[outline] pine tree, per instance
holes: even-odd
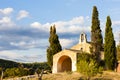
[[[116,50],[114,37],[111,26],[112,24],[110,17],[111,16],[107,16],[107,19],[105,31],[105,38],[104,51],[104,56],[106,67],[106,68],[110,70],[114,70],[116,66]]]
[[[56,25],[50,27],[50,34],[49,41],[50,45],[47,49],[47,60],[48,64],[52,69],[53,61],[53,55],[62,50],[62,48],[59,41],[58,35],[56,34],[56,30],[55,26]]]
[[[91,33],[91,43],[93,50],[94,53],[97,58],[99,58],[100,51],[101,51],[103,47],[102,48],[103,42],[103,40],[100,27],[100,22],[98,16],[99,18],[99,12],[98,14],[97,7],[95,6],[93,7],[92,20]]]

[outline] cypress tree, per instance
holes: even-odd
[[[100,27],[99,14],[96,6],[93,7],[92,20],[91,33],[91,43],[93,50],[94,53],[97,59],[99,58],[100,51],[101,51],[103,47],[102,48],[103,42],[103,40]]]
[[[106,68],[110,70],[114,70],[116,66],[116,50],[114,37],[111,26],[112,24],[110,17],[111,16],[107,16],[107,19],[105,31],[105,38],[104,51],[104,56],[106,67]]]
[[[62,48],[60,44],[58,35],[56,34],[56,30],[55,26],[56,25],[50,27],[50,34],[49,41],[50,45],[47,49],[47,60],[48,64],[52,69],[53,61],[53,55],[62,50]]]
[[[120,42],[117,46],[117,60],[120,61]]]

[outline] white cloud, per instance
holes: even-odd
[[[34,23],[30,24],[31,27],[36,28],[40,28],[42,25],[38,22],[32,22]]]
[[[34,28],[46,31],[47,33],[49,30],[50,26],[55,24],[56,25],[57,33],[79,33],[81,31],[85,31],[86,32],[90,31],[90,26],[84,25],[84,22],[86,22],[87,24],[88,20],[87,19],[89,18],[85,18],[82,16],[78,16],[80,17],[76,17],[68,21],[58,21],[50,23],[42,24],[38,22],[34,22],[29,25],[33,28]]]
[[[32,48],[37,47],[37,43],[39,42],[35,41],[31,41],[29,42],[21,41],[19,42],[10,42],[10,45],[15,46],[21,48],[28,49]]]
[[[30,24],[31,28],[37,29],[47,32],[49,31],[49,27],[52,25],[50,23],[42,24],[38,22],[34,22]]]
[[[71,44],[72,46],[75,40],[69,39],[60,39],[60,44],[61,44],[63,48],[67,48],[71,46]]]
[[[3,8],[5,9],[0,9],[0,29],[8,29],[12,28],[16,25],[11,18],[10,14],[15,10],[12,8]]]
[[[11,19],[8,17],[3,17],[0,21],[0,23],[7,23],[11,22]]]
[[[14,46],[22,46],[22,47],[26,45],[26,42],[22,41],[18,43],[13,42],[9,43]]]
[[[50,24],[54,24],[58,26],[56,27],[62,27],[67,26],[68,27],[74,25],[79,25],[79,26],[84,24],[85,20],[86,19],[82,16],[77,16],[79,17],[76,17],[68,21],[57,21]]]
[[[8,15],[12,13],[14,11],[13,8],[3,8],[5,9],[0,9],[0,13],[4,15]]]
[[[46,60],[42,58],[46,57],[44,55],[36,54],[26,54],[22,53],[22,54],[11,51],[0,51],[0,59],[10,60],[20,62],[31,62],[29,63],[34,62],[38,62],[39,61],[40,62]]]
[[[10,17],[2,17],[0,20],[0,29],[7,29],[11,28],[15,26],[15,24],[11,19]]]
[[[29,12],[25,11],[26,10],[23,10],[19,11],[17,18],[17,20],[20,20],[24,18],[29,17]]]
[[[9,51],[0,51],[0,57],[3,58],[14,59],[20,57],[22,55],[19,55],[13,52]]]
[[[85,17],[87,18],[85,19],[90,20],[90,17],[88,16]]]
[[[120,21],[113,21],[112,24],[113,22],[113,26],[120,26]]]
[[[66,23],[68,23],[68,25],[80,24],[83,24],[84,22],[84,17],[82,16],[78,16],[80,17],[76,17]]]
[[[114,38],[116,42],[117,46],[120,40],[119,37],[120,39],[120,31],[115,31],[114,34]]]

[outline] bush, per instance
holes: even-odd
[[[51,69],[48,65],[47,62],[42,62],[44,63],[29,63],[19,64],[19,67],[9,68],[5,68],[4,71],[4,78],[9,77],[14,77],[19,76],[17,77],[29,75],[34,75],[34,74],[37,68],[38,69],[39,67],[39,73],[40,73],[42,69],[43,69],[50,72],[50,68]],[[0,68],[0,73],[2,71],[2,68]],[[0,75],[1,75],[2,74],[0,74]]]
[[[83,53],[81,54],[79,54],[78,57],[77,69],[78,71],[79,72],[83,74],[88,77],[94,76],[98,73],[102,72],[102,67],[99,67],[98,64],[94,58],[95,57],[89,54]]]
[[[4,77],[11,77],[20,76],[18,77],[22,76],[25,76],[29,74],[29,70],[25,68],[10,68],[6,69],[4,73]]]

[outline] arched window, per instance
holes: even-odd
[[[83,48],[81,48],[80,51],[83,52]]]
[[[81,34],[81,42],[85,41],[84,40],[84,36],[85,35]]]

